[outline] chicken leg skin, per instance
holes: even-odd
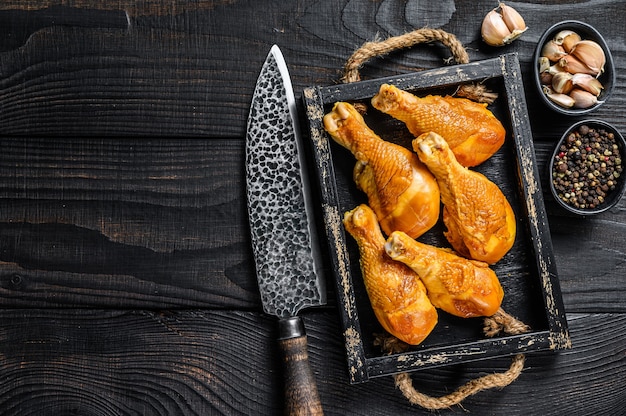
[[[375,108],[405,123],[410,132],[416,137],[431,130],[442,136],[449,144],[458,161],[464,166],[475,166],[483,162],[493,155],[504,143],[506,132],[500,121],[486,108],[486,104],[477,103],[468,99],[448,96],[429,95],[424,97],[418,97],[408,92],[388,84],[383,84],[371,101]]]
[[[422,342],[430,333],[436,325],[438,318],[436,310],[427,297],[426,290],[416,273],[405,265],[389,258],[384,249],[385,239],[380,229],[374,212],[366,205],[361,205],[350,211],[346,212],[344,216],[344,225],[346,229],[355,239],[359,247],[360,257],[360,265],[366,289],[374,312],[378,320],[385,330],[399,339],[411,345],[416,345]]]
[[[426,287],[429,298],[433,305],[453,315],[465,318],[484,316],[491,316],[499,309],[504,296],[504,292],[495,273],[486,263],[463,258],[450,250],[436,247],[421,243],[400,232],[393,232],[384,246],[387,253],[391,258],[405,264],[417,273]]]
[[[413,152],[399,145],[383,140],[367,126],[363,118],[351,104],[340,102],[335,104],[333,110],[324,116],[324,127],[335,141],[352,152],[357,160],[354,170],[354,179],[359,189],[367,194],[369,205],[375,212],[382,229],[387,235],[396,230],[401,230],[415,238],[421,235],[434,226],[439,219],[440,211],[440,197],[438,185],[434,177]]]
[[[481,174],[465,167],[457,162],[446,141],[440,135],[431,132],[421,135],[413,141],[413,147],[420,159],[436,177],[440,188],[443,211],[443,221],[447,228],[445,236],[455,250],[463,256],[493,264],[500,260],[514,245],[516,233],[516,220],[514,212],[505,196],[497,185]]]

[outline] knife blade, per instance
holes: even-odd
[[[278,46],[273,45],[262,67],[255,88],[248,119],[246,141],[246,178],[248,211],[257,278],[264,312],[278,317],[279,346],[282,354],[285,383],[285,410],[288,415],[323,415],[316,383],[308,359],[308,344],[304,325],[298,314],[302,308],[326,304],[326,290],[321,273],[319,249],[313,219],[309,185],[306,172],[294,95],[286,63]]]

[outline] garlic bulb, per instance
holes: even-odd
[[[482,23],[481,30],[481,36],[486,43],[491,46],[502,46],[511,43],[521,35],[527,28],[523,18],[515,9],[500,2],[498,7],[490,11],[485,17]]]
[[[484,18],[481,28],[481,36],[486,43],[492,46],[504,46],[504,39],[510,39],[511,33],[501,15],[494,10],[492,10]]]

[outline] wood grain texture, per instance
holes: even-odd
[[[87,6],[88,2],[77,2],[58,11],[56,19],[89,10],[94,14],[89,21],[98,22],[98,12],[105,13],[100,20],[112,19],[111,10],[129,10],[129,23],[122,29],[118,20],[106,29],[95,23],[90,27],[71,23],[45,26],[32,32],[25,43],[0,53],[0,73],[3,111],[0,115],[2,130],[8,134],[125,135],[146,134],[184,136],[243,136],[246,115],[258,70],[272,43],[281,45],[292,74],[296,93],[310,85],[328,85],[339,81],[343,65],[353,51],[366,41],[399,34],[423,26],[440,27],[457,35],[474,61],[498,54],[500,50],[488,47],[481,41],[478,28],[484,14],[494,3],[485,0],[468,4],[445,2],[441,8],[410,0],[404,8],[391,0],[376,2],[353,0],[340,2],[308,0],[295,5],[279,1],[254,1],[210,2],[207,8],[200,2],[181,7],[145,2],[144,12],[133,10],[131,3],[101,2],[99,6]],[[451,54],[436,43],[393,54],[366,64],[362,71],[364,79],[441,66]],[[610,20],[625,13],[620,2],[607,0],[590,9],[583,3],[560,6],[558,20],[581,19],[599,28],[613,48],[614,58],[620,66],[626,57],[622,34]],[[515,4],[526,18],[529,30],[506,51],[518,52],[525,69],[529,69],[532,53],[541,34],[552,22],[546,18],[562,0],[540,4]],[[537,138],[544,138],[552,131],[561,131],[568,120],[543,111],[535,92],[529,89],[527,96]],[[611,100],[595,114],[604,119],[624,105],[626,94],[618,88]],[[7,21],[28,21],[20,2],[9,1],[2,4]],[[544,124],[555,124],[556,130],[544,129]],[[616,120],[618,128],[626,128],[626,122]],[[528,70],[525,83],[532,86]]]
[[[284,400],[285,414],[291,416],[321,416],[324,414],[319,396],[316,380],[309,362],[308,346],[306,334],[295,338],[283,339],[279,339],[279,348],[281,352],[282,369],[284,374],[284,383],[285,395]]]
[[[50,415],[69,414],[92,415],[129,415],[276,414],[280,408],[280,401],[269,396],[270,388],[276,381],[269,360],[272,355],[272,346],[265,342],[258,344],[272,324],[268,319],[252,315],[233,313],[220,317],[209,312],[193,311],[179,313],[56,310],[44,312],[17,310],[4,314],[2,337],[3,384],[0,405],[3,415]],[[256,326],[257,330],[245,328],[249,325]],[[239,335],[233,338],[231,330]]]
[[[296,2],[236,0],[194,1],[7,1],[0,2],[0,307],[0,415],[275,415],[282,410],[282,381],[275,337],[275,321],[261,314],[247,230],[243,166],[245,123],[259,68],[272,44],[279,44],[287,60],[297,96],[306,86],[338,84],[345,61],[364,42],[425,26],[441,28],[455,34],[466,46],[472,62],[506,52],[518,52],[525,86],[531,86],[530,61],[536,42],[546,28],[559,20],[578,19],[597,27],[611,46],[618,79],[613,97],[593,115],[626,130],[621,110],[626,104],[626,40],[622,26],[626,13],[621,1],[574,2],[559,0],[511,3],[524,17],[530,29],[505,51],[488,47],[480,40],[479,23],[494,1],[300,0]],[[624,267],[626,256],[626,199],[611,211],[590,219],[571,218],[560,211],[544,192],[573,348],[557,354],[532,354],[519,380],[503,390],[480,393],[457,407],[436,414],[525,415],[619,415],[626,406],[626,339]],[[409,405],[388,377],[349,387],[343,339],[334,305],[306,313],[310,359],[326,415],[376,415],[434,414]],[[360,72],[366,79],[443,66],[450,55],[445,48],[433,43],[368,61]],[[508,368],[507,358],[428,370],[412,375],[417,389],[438,396],[477,376]],[[573,120],[547,112],[531,88],[525,90],[540,172],[545,172],[552,145]]]
[[[243,163],[241,142],[231,141],[129,139],[18,139],[11,137],[0,139],[3,151],[0,166],[1,223],[0,246],[0,288],[9,303],[96,305],[152,307],[179,306],[254,307],[259,304],[249,244],[243,181]],[[220,151],[216,152],[212,144],[218,144]]]
[[[3,380],[0,384],[0,407],[6,416],[77,414],[106,416],[119,415],[277,415],[282,409],[282,386],[277,342],[266,335],[276,333],[276,320],[250,312],[227,312],[196,310],[172,312],[77,310],[4,310],[0,314],[3,323],[0,338]],[[548,415],[578,414],[617,415],[626,404],[626,380],[624,372],[626,356],[626,318],[622,315],[606,314],[572,315],[570,323],[574,349],[557,353],[528,355],[525,369],[518,380],[504,389],[481,392],[442,414],[459,415],[473,414]],[[310,357],[325,415],[390,415],[405,414],[428,415],[433,413],[410,405],[395,388],[391,376],[358,385],[348,386],[341,337],[333,310],[305,316]],[[417,390],[432,395],[443,395],[470,379],[489,373],[505,371],[510,362],[505,358],[422,371],[411,374]]]

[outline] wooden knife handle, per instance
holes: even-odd
[[[282,354],[285,385],[285,414],[290,416],[295,415],[323,415],[323,413],[315,379],[309,363],[307,345],[307,338],[302,321],[298,316],[279,320],[279,344]]]

